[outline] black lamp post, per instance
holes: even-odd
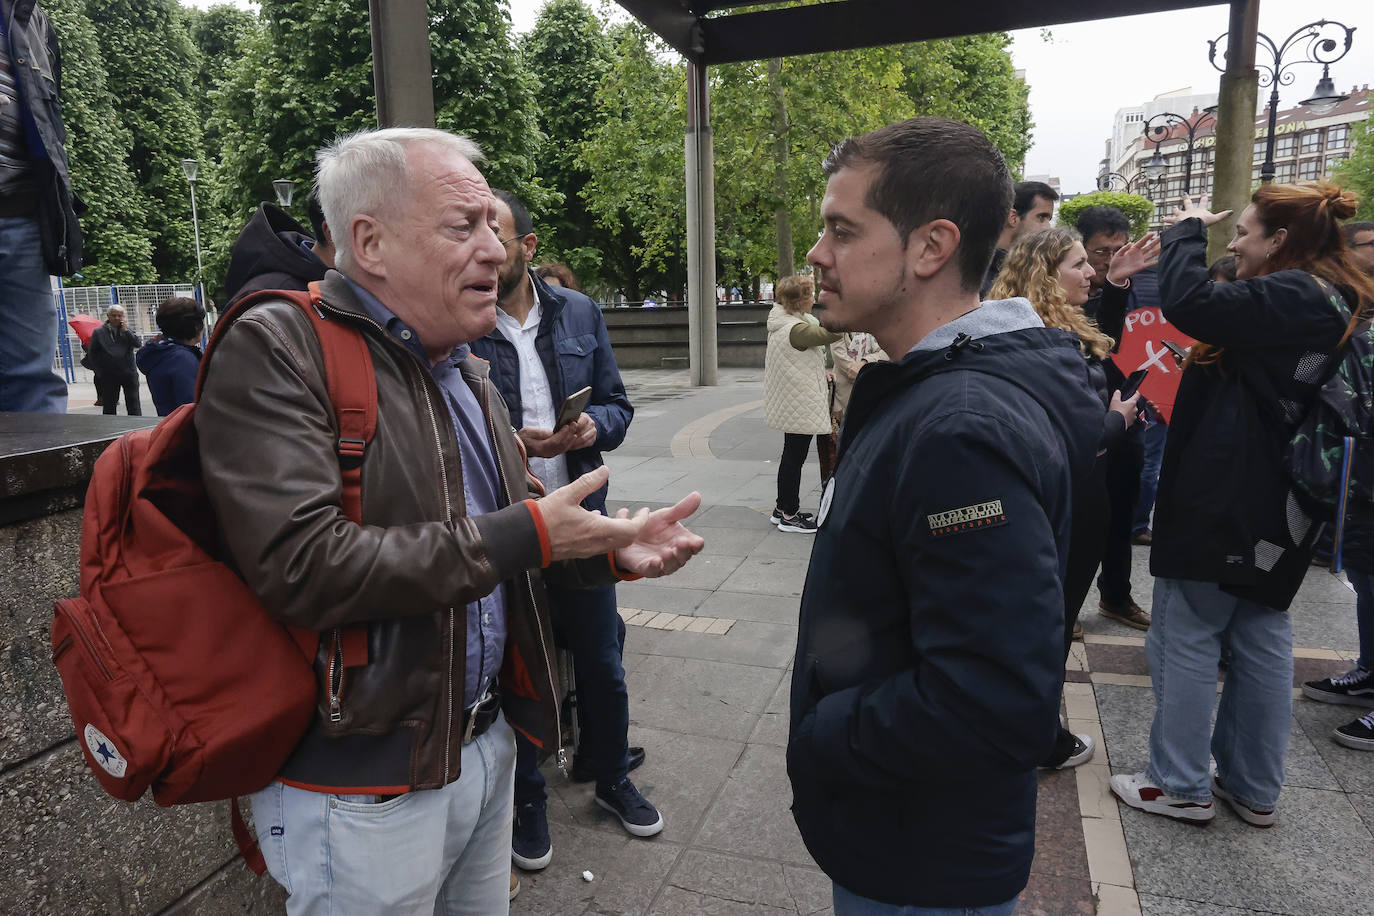
[[[1215,126],[1215,117],[1208,110],[1189,118],[1169,111],[1154,115],[1145,122],[1143,130],[1146,141],[1155,143],[1155,151],[1150,160],[1141,170],[1153,181],[1161,180],[1167,171],[1167,165],[1160,152],[1161,144],[1175,138],[1175,132],[1181,128],[1187,141],[1185,149],[1184,194],[1191,194],[1192,157],[1195,149],[1198,129],[1209,121]]]
[[[1343,58],[1351,46],[1355,29],[1335,21],[1321,20],[1299,27],[1278,45],[1263,32],[1259,33],[1257,47],[1265,49],[1270,57],[1269,64],[1256,61],[1260,86],[1272,86],[1268,109],[1268,129],[1265,158],[1261,171],[1261,182],[1268,183],[1273,180],[1275,173],[1274,159],[1276,120],[1280,85],[1292,85],[1296,78],[1289,68],[1300,63],[1322,64],[1323,71],[1311,97],[1300,102],[1319,114],[1325,114],[1350,96],[1337,93],[1329,72],[1329,66]],[[1209,59],[1216,69],[1225,72],[1223,53],[1221,63],[1217,57],[1219,45],[1228,37],[1225,33],[1209,43]],[[1302,56],[1285,61],[1290,52],[1296,52]]]
[[[1097,178],[1097,190],[1102,191],[1123,191],[1129,193],[1140,193],[1148,197],[1153,186],[1157,182],[1142,171],[1129,178],[1115,171],[1107,171],[1099,174]]]

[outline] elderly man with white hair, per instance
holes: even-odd
[[[114,303],[107,311],[105,323],[95,330],[91,337],[87,362],[92,367],[98,400],[106,415],[115,415],[121,390],[124,396],[126,413],[131,416],[141,416],[140,386],[135,363],[136,354],[141,345],[140,338],[129,329],[126,312],[123,306]]]
[[[319,344],[308,317],[288,302],[261,302],[237,318],[216,346],[196,416],[205,479],[229,557],[270,613],[284,623],[322,633],[315,665],[320,698],[312,724],[274,781],[251,798],[254,821],[270,872],[288,891],[287,912],[494,914],[507,911],[515,728],[561,759],[552,640],[543,581],[581,588],[674,572],[704,545],[680,523],[700,504],[695,493],[669,509],[608,517],[579,507],[609,476],[602,468],[542,497],[528,474],[505,407],[466,344],[495,327],[498,271],[504,260],[491,191],[475,165],[480,151],[467,139],[432,129],[400,128],[354,133],[319,152],[316,185],[337,248],[336,265],[315,288],[317,311],[362,333],[377,388],[378,422],[362,463],[361,524],[349,522],[342,507],[336,424]],[[365,649],[346,659],[347,632],[365,631]]]

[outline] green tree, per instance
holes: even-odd
[[[67,134],[67,150],[74,191],[88,208],[81,218],[84,242],[83,284],[152,282],[154,275],[151,243],[146,225],[146,203],[127,164],[132,140],[116,110],[115,97],[111,94],[96,32],[88,18],[84,0],[45,0],[44,7],[51,19],[62,50],[61,98]]]
[[[1058,222],[1060,226],[1073,227],[1084,209],[1091,206],[1102,205],[1114,207],[1122,211],[1131,222],[1132,238],[1139,238],[1148,231],[1149,223],[1155,211],[1155,205],[1147,198],[1140,195],[1113,191],[1097,191],[1086,194],[1082,194],[1062,203],[1058,209]]]
[[[160,280],[181,280],[194,276],[196,265],[189,187],[179,161],[184,158],[201,158],[201,125],[194,108],[192,84],[195,74],[195,53],[177,0],[89,0],[87,12],[99,38],[107,73],[109,91],[119,100],[119,114],[131,135],[129,162],[138,186],[148,201],[147,223],[154,246],[152,260]]]
[[[1362,130],[1355,130],[1355,146],[1351,156],[1336,169],[1332,177],[1338,184],[1357,192],[1359,199],[1359,210],[1356,218],[1362,220],[1374,220],[1374,119],[1365,122]]]
[[[368,6],[355,0],[263,0],[260,7],[261,32],[249,37],[243,56],[233,65],[216,94],[211,129],[224,139],[217,177],[219,204],[229,216],[226,227],[218,227],[208,245],[212,253],[212,280],[221,283],[228,250],[239,227],[260,201],[272,199],[271,182],[279,177],[295,180],[303,191],[311,186],[316,150],[344,132],[376,126]],[[481,168],[492,184],[510,188],[538,207],[546,193],[533,181],[541,137],[536,120],[533,79],[521,65],[511,41],[504,5],[497,0],[433,0],[429,3],[431,48],[437,125],[463,133],[480,143],[488,158]],[[296,206],[294,214],[303,219],[303,207]]]
[[[214,111],[215,95],[228,78],[231,65],[245,53],[249,43],[259,32],[258,18],[254,12],[222,2],[204,10],[194,7],[182,7],[190,38],[196,49],[195,104],[197,115],[205,128],[203,143],[207,151],[218,151],[221,139],[211,122]]]

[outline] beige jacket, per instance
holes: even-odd
[[[789,337],[792,328],[799,324],[819,324],[813,316],[799,316],[788,313],[780,306],[774,305],[767,318],[768,340],[765,361],[765,387],[764,414],[768,427],[785,432],[810,435],[827,434],[831,431],[828,403],[829,399],[822,346],[799,350],[792,346]]]

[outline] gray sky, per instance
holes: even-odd
[[[1227,5],[1154,14],[1054,27],[1047,42],[1036,29],[1015,32],[1012,53],[1016,66],[1026,71],[1034,123],[1034,141],[1027,158],[1026,173],[1058,175],[1066,192],[1091,191],[1116,110],[1189,85],[1197,92],[1215,92],[1220,74],[1208,63],[1206,42],[1227,29]],[[1279,42],[1302,24],[1326,17],[1357,28],[1351,51],[1333,68],[1332,76],[1339,90],[1374,82],[1374,2],[1367,0],[1261,0],[1260,29]],[[1293,68],[1295,83],[1281,89],[1281,108],[1307,97],[1320,74],[1319,66],[1303,65]],[[544,0],[509,0],[514,29],[524,32],[531,27]],[[212,0],[193,0],[195,6],[208,7]],[[232,0],[239,7],[253,6],[246,0]],[[1261,89],[1261,103],[1269,90]]]

